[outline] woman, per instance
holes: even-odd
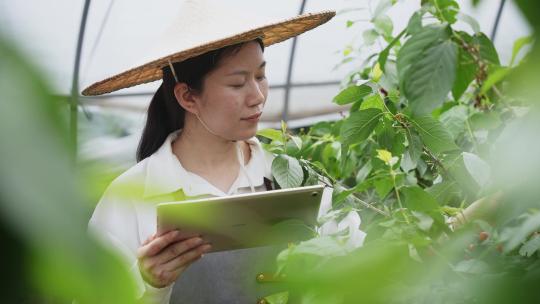
[[[232,20],[213,6],[202,8],[206,1],[188,1],[182,12],[189,12],[179,19],[186,24],[174,27],[184,31],[191,26],[201,34],[197,43],[191,42],[176,48],[177,52],[95,84],[84,91],[85,95],[95,95],[154,80],[156,74],[162,75],[163,82],[150,103],[146,124],[137,153],[138,163],[112,182],[96,208],[89,225],[97,234],[123,252],[140,287],[140,297],[148,303],[230,303],[254,303],[257,299],[279,290],[279,286],[257,284],[255,277],[259,271],[273,271],[271,263],[282,248],[266,247],[211,253],[203,257],[211,248],[200,235],[187,234],[181,231],[156,231],[156,216],[155,205],[159,202],[269,190],[270,166],[274,155],[263,150],[255,135],[258,122],[268,95],[268,83],[265,76],[264,46],[286,39],[324,23],[333,16],[333,11],[306,15],[254,28],[251,20]],[[329,208],[331,192],[325,191],[323,212]],[[245,25],[234,24],[227,33],[227,25],[237,22]],[[177,41],[194,40],[191,36]],[[204,38],[205,34],[214,38]]]

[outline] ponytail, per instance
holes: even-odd
[[[147,119],[137,151],[136,155],[137,163],[151,155],[158,150],[170,133],[184,127],[185,111],[178,103],[174,95],[174,87],[175,81],[166,78],[172,77],[169,70],[168,73],[164,71],[163,82],[154,95],[149,105],[147,115]]]

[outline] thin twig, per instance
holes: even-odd
[[[350,195],[355,201],[359,203],[363,206],[372,210],[386,217],[390,217],[390,215],[384,211],[375,207],[372,205],[364,201],[359,198],[353,193],[354,194]]]

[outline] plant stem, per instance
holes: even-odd
[[[429,150],[424,147],[423,150],[438,167],[440,167],[444,176],[450,177],[450,176],[447,170],[444,166],[440,161],[440,160],[435,157]]]
[[[478,144],[474,135],[472,132],[471,126],[470,125],[468,117],[466,120],[465,118],[465,124],[467,128],[467,130],[473,144],[475,152],[478,153],[479,151]]]
[[[363,206],[376,212],[386,217],[390,217],[390,215],[384,211],[373,206],[373,205],[366,202],[360,199],[353,193],[351,196],[353,199],[354,200],[359,203]]]
[[[384,211],[373,206],[373,205],[366,202],[357,197],[353,192],[350,196],[351,198],[361,205],[386,217],[390,217],[390,215]],[[350,190],[345,187],[345,186],[334,180],[332,181],[333,185],[324,180],[319,178],[319,180],[327,186],[330,187],[334,188],[336,183],[337,184],[338,184],[346,190]]]
[[[410,224],[410,221],[407,214],[406,213],[401,200],[398,189],[397,188],[395,177],[395,174],[391,168],[390,169],[390,175],[391,173],[394,189],[396,196],[400,209],[403,214],[404,217],[407,224]]]

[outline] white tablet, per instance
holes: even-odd
[[[212,243],[212,252],[245,248],[262,246],[286,244],[290,242],[308,239],[314,236],[314,228],[317,223],[317,217],[324,187],[323,185],[316,185],[296,188],[283,189],[235,195],[230,196],[162,203],[157,205],[157,216],[158,230],[165,229],[178,229],[202,234],[205,241]]]

